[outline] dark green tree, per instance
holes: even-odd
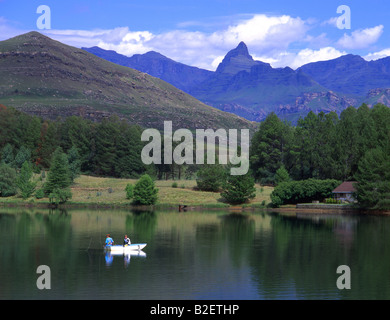
[[[258,131],[256,131],[251,141],[250,156],[250,165],[256,180],[260,181],[263,184],[275,184],[275,172],[283,165],[287,167],[290,160],[290,152],[289,147],[291,144],[292,135],[293,131],[290,125],[280,120],[275,113],[271,113],[260,125]]]
[[[70,170],[69,169],[68,160],[66,154],[63,152],[61,147],[58,147],[54,153],[53,152],[53,157],[51,163],[50,170],[49,170],[46,183],[44,184],[44,188],[46,195],[50,195],[52,193],[56,190],[67,189],[71,184]]]
[[[116,155],[115,174],[117,177],[128,178],[137,178],[145,172],[145,167],[142,161],[140,156],[143,146],[141,139],[141,128],[137,126],[130,126],[126,123],[121,123],[121,127],[120,134],[116,150]]]
[[[0,164],[0,197],[7,197],[15,195],[17,191],[16,183],[17,175],[16,170],[8,165],[1,163]]]
[[[25,146],[21,146],[15,157],[14,161],[12,164],[12,166],[18,169],[20,169],[25,162],[30,162],[31,158],[31,153],[30,149],[26,148]]]
[[[1,163],[4,163],[10,165],[13,163],[14,159],[13,148],[11,144],[9,143],[7,143],[3,149],[1,153]]]
[[[41,126],[41,131],[36,163],[37,165],[41,166],[46,169],[50,168],[52,156],[57,147],[59,146],[61,139],[58,132],[58,123],[52,122],[44,121]]]
[[[117,148],[120,135],[120,123],[118,117],[112,117],[108,119],[103,119],[101,123],[100,122],[96,128],[95,143],[96,144],[94,160],[95,168],[95,172],[100,175],[111,176],[116,176],[115,168],[117,164]]]
[[[81,163],[79,154],[76,147],[75,146],[71,146],[73,147],[68,151],[67,158],[68,156],[68,161],[70,176],[71,181],[73,182],[76,177],[79,176],[81,168]]]
[[[359,162],[358,170],[355,175],[355,180],[358,182],[355,187],[356,189],[356,195],[358,202],[362,207],[366,208],[383,209],[390,210],[390,154],[378,146],[377,148],[367,151],[364,157]]]
[[[226,180],[226,176],[227,176],[225,168],[220,164],[208,164],[202,165],[201,169],[197,173],[197,177],[196,181],[198,189],[202,191],[219,192]]]
[[[92,143],[94,135],[94,131],[96,130],[96,125],[91,122],[80,117],[72,116],[66,119],[59,129],[61,137],[61,145],[64,150],[70,150],[73,146],[77,148],[81,164],[81,172],[88,172],[92,170],[92,165],[91,161],[94,155],[91,153]]]

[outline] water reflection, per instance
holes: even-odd
[[[128,267],[130,263],[131,257],[137,257],[146,258],[146,253],[142,251],[136,251],[123,254],[124,253],[113,253],[109,251],[106,251],[105,256],[106,267],[110,267],[112,264],[114,260],[114,256],[116,260],[117,258],[118,260],[123,259],[125,268],[127,268]]]
[[[390,299],[390,217],[285,214],[269,213],[232,213],[228,211],[181,212],[173,211],[68,210],[67,212],[17,209],[12,212],[1,208],[0,213],[0,299],[19,298],[40,298],[41,294],[36,287],[36,267],[43,264],[51,267],[54,285],[48,296],[53,297],[77,299],[106,298],[120,299],[124,297],[131,299]],[[102,251],[105,237],[108,232],[118,241],[127,233],[133,243],[148,243],[147,250],[126,255]],[[344,264],[350,266],[352,273],[352,290],[342,292],[336,288],[337,267]]]

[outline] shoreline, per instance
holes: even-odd
[[[281,213],[317,215],[325,214],[346,215],[350,214],[354,215],[358,214],[371,215],[390,215],[390,211],[370,210],[364,209],[351,205],[345,205],[311,204],[287,205],[283,207],[275,208],[266,207],[256,203],[232,206],[232,205],[211,203],[198,205],[189,205],[182,208],[180,204],[159,204],[148,206],[136,206],[129,203],[74,203],[70,202],[52,208],[49,202],[31,202],[22,200],[10,201],[0,201],[0,207],[7,208],[25,208],[56,209],[123,209],[144,211],[163,210],[174,210],[180,212],[213,210],[226,210],[232,212],[248,212],[261,211]]]

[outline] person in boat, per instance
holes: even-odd
[[[126,234],[124,238],[123,246],[126,246],[131,244],[130,238],[126,237],[128,236]]]
[[[110,236],[110,234],[107,234],[105,244],[107,246],[112,246],[114,242],[114,241]]]

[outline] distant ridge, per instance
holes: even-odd
[[[240,42],[237,47],[229,51],[214,72],[209,71],[183,65],[155,52],[127,57],[121,62],[116,53],[110,52],[110,56],[103,50],[99,52],[94,48],[85,49],[104,58],[117,63],[126,65],[164,80],[192,95],[201,101],[216,108],[236,114],[252,121],[262,121],[270,112],[274,112],[280,117],[295,122],[310,111],[317,113],[322,111],[327,112],[333,111],[339,113],[349,106],[359,107],[363,102],[372,105],[378,103],[388,103],[390,96],[389,92],[390,84],[390,57],[369,62],[358,56],[349,54],[332,60],[309,63],[295,70],[288,67],[282,68],[273,68],[270,64],[254,60],[244,42]]]
[[[316,62],[307,64],[298,69],[302,71],[317,81],[317,82],[333,91],[362,97],[370,90],[378,88],[390,88],[390,57],[385,58],[374,61],[367,61],[357,55],[348,54],[332,60]]]
[[[144,54],[137,54],[130,57],[122,55],[110,50],[104,50],[98,47],[94,47],[90,48],[81,48],[99,57],[120,65],[135,69],[161,79],[173,85],[177,88],[187,92],[194,86],[200,83],[209,77],[212,73],[211,71],[189,66],[175,61],[166,57],[161,54],[154,51],[151,51]]]

